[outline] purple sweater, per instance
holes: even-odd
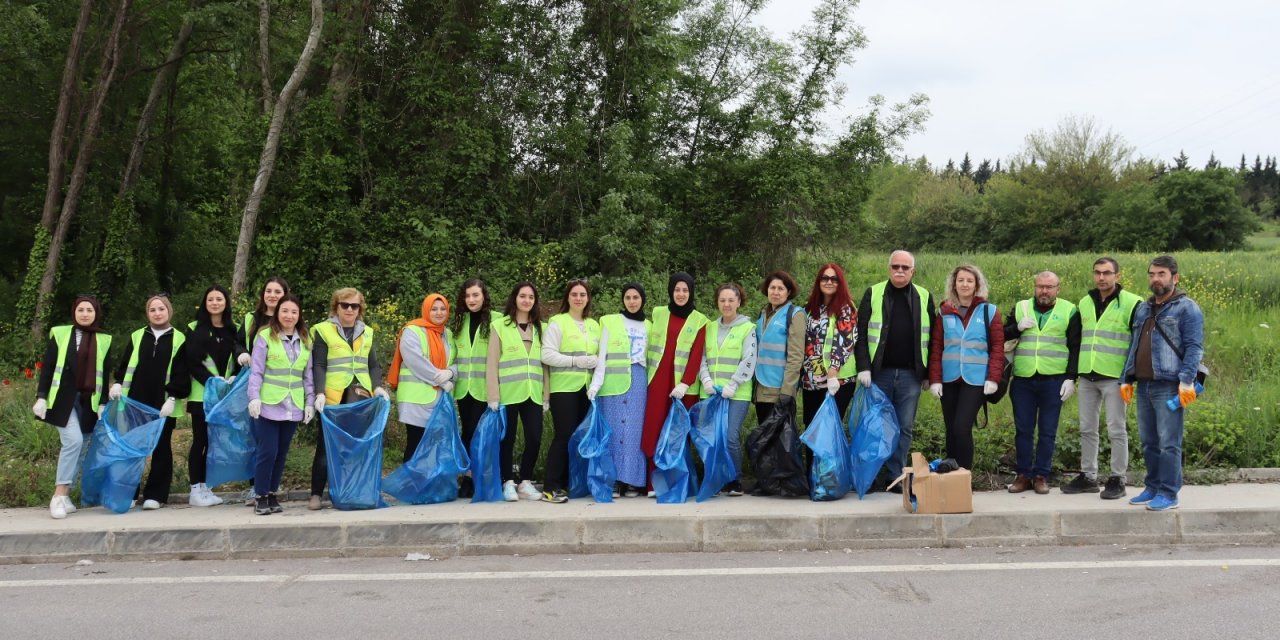
[[[266,365],[268,347],[266,338],[259,336],[252,347],[250,380],[248,387],[249,399],[259,399]],[[264,404],[261,410],[261,418],[277,421],[298,422],[305,418],[302,408],[295,406],[290,396],[286,395],[280,403],[272,405]],[[282,336],[282,343],[290,362],[296,362],[301,350],[301,342],[296,333],[291,336]],[[306,405],[311,405],[314,398],[314,391],[312,367],[306,366],[303,375],[305,399]]]

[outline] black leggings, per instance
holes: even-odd
[[[544,491],[567,490],[569,482],[569,463],[571,456],[569,449],[569,442],[575,430],[585,418],[590,408],[590,403],[584,389],[572,392],[554,392],[550,394],[550,407],[554,428],[554,435],[547,458]]]
[[[192,485],[204,483],[206,479],[208,444],[208,429],[203,403],[188,402],[186,406],[191,419],[192,439],[187,458],[189,481]]]
[[[476,399],[470,395],[466,395],[457,399],[458,414],[460,418],[462,438],[464,446],[470,455],[472,441],[476,429],[483,414],[487,409],[486,403]]]
[[[972,469],[974,450],[973,429],[977,415],[985,400],[982,386],[969,385],[961,380],[943,384],[943,395],[941,399],[941,407],[946,431],[945,440],[945,449],[947,457],[954,458],[960,466],[966,469]]]
[[[151,464],[145,484],[140,487],[140,493],[143,500],[154,500],[162,504],[167,503],[171,487],[173,472],[172,435],[176,425],[176,418],[170,417],[165,420],[161,437],[151,456]]]
[[[530,399],[517,404],[503,406],[506,412],[506,433],[501,443],[499,461],[504,482],[511,480],[532,480],[541,444],[543,406]],[[524,448],[521,457],[518,478],[512,469],[516,436],[516,428],[517,418],[522,423],[524,432]]]

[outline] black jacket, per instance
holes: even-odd
[[[888,320],[892,317],[892,298],[887,289],[894,286],[890,282],[886,288],[882,313],[885,325],[881,329],[882,341],[873,361],[870,355],[867,327],[872,313],[872,288],[867,288],[858,306],[857,335],[854,352],[857,371],[871,371],[873,375],[880,371],[886,350],[884,341],[889,334]],[[919,354],[919,346],[922,339],[929,343],[932,349],[930,336],[920,336],[920,323],[922,308],[919,294],[912,283],[907,285],[906,296],[910,303],[911,332],[915,339],[911,346],[913,354]],[[913,357],[913,369],[917,379],[924,381],[928,376],[928,358]],[[931,320],[931,327],[939,321],[932,294],[923,312],[928,313]]]
[[[69,345],[62,367],[59,392],[54,404],[48,407],[46,415],[43,421],[56,427],[63,428],[68,424],[76,394],[75,372],[76,350],[73,342]],[[58,365],[57,360],[58,347],[55,340],[49,338],[43,359],[37,389],[37,398],[47,399],[52,386],[54,372]],[[91,406],[91,398],[87,396],[80,396],[80,428],[83,433],[91,433],[96,423],[98,407]],[[100,392],[100,404],[106,404],[108,400],[108,391],[110,384],[111,361],[110,354],[106,355],[103,366],[103,380]],[[92,335],[86,334],[86,338],[93,339]]]
[[[169,369],[174,337],[179,330],[174,327],[157,339],[148,327],[140,339],[138,363],[127,395],[131,399],[158,409],[164,403],[166,396],[176,400],[185,398],[190,394],[191,383],[184,352],[185,344],[179,347],[177,357],[172,359],[172,369]],[[133,354],[132,340],[124,340],[125,349],[116,371],[116,381],[122,384],[128,364]],[[168,369],[169,374],[168,381],[164,377]]]

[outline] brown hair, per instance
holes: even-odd
[[[767,297],[768,293],[768,286],[775,280],[780,280],[788,292],[788,299],[794,299],[798,292],[798,284],[794,278],[787,272],[782,270],[776,270],[765,277],[759,288],[760,292]]]
[[[714,295],[717,305],[719,296],[722,291],[729,290],[734,292],[739,299],[739,308],[742,309],[746,305],[747,299],[745,292],[741,286],[735,282],[729,282],[720,285],[715,291]]]

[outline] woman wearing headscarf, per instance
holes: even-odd
[[[637,497],[646,490],[646,460],[641,448],[647,393],[647,345],[650,322],[644,315],[645,290],[639,283],[628,283],[622,289],[622,312],[602,317],[598,359],[587,394],[590,400],[595,400],[612,430],[610,449],[617,472],[617,492],[624,497]]]
[[[653,470],[653,460],[659,438],[673,399],[680,400],[689,408],[697,402],[699,390],[698,372],[703,358],[707,317],[695,309],[693,296],[694,282],[693,277],[684,272],[677,272],[670,277],[668,285],[669,304],[654,310],[647,345],[648,385],[644,426],[642,438],[642,449],[648,460],[649,476]]]
[[[196,320],[191,323],[184,348],[188,370],[191,376],[191,390],[185,407],[191,419],[192,439],[187,459],[190,486],[189,505],[199,507],[215,506],[223,502],[206,484],[208,445],[208,429],[203,398],[205,386],[210,378],[221,378],[229,382],[234,378],[233,368],[237,363],[241,366],[248,365],[250,358],[246,346],[240,342],[238,325],[234,323],[230,305],[230,296],[226,289],[215,284],[206,290],[196,314]]]
[[[446,298],[437,292],[425,297],[422,304],[420,317],[409,322],[400,332],[389,373],[388,382],[397,392],[397,411],[400,421],[405,424],[407,437],[402,460],[409,461],[425,433],[425,428],[443,392],[452,392],[457,372],[450,340],[451,336],[447,327],[449,304]]]
[[[91,433],[108,400],[109,364],[107,358],[112,338],[101,329],[102,313],[98,301],[93,296],[79,295],[71,304],[73,324],[51,327],[37,388],[37,399],[32,409],[36,418],[58,428],[61,444],[55,478],[55,491],[50,503],[50,514],[56,520],[76,511],[69,497],[69,491],[79,471],[84,451],[84,435]]]

